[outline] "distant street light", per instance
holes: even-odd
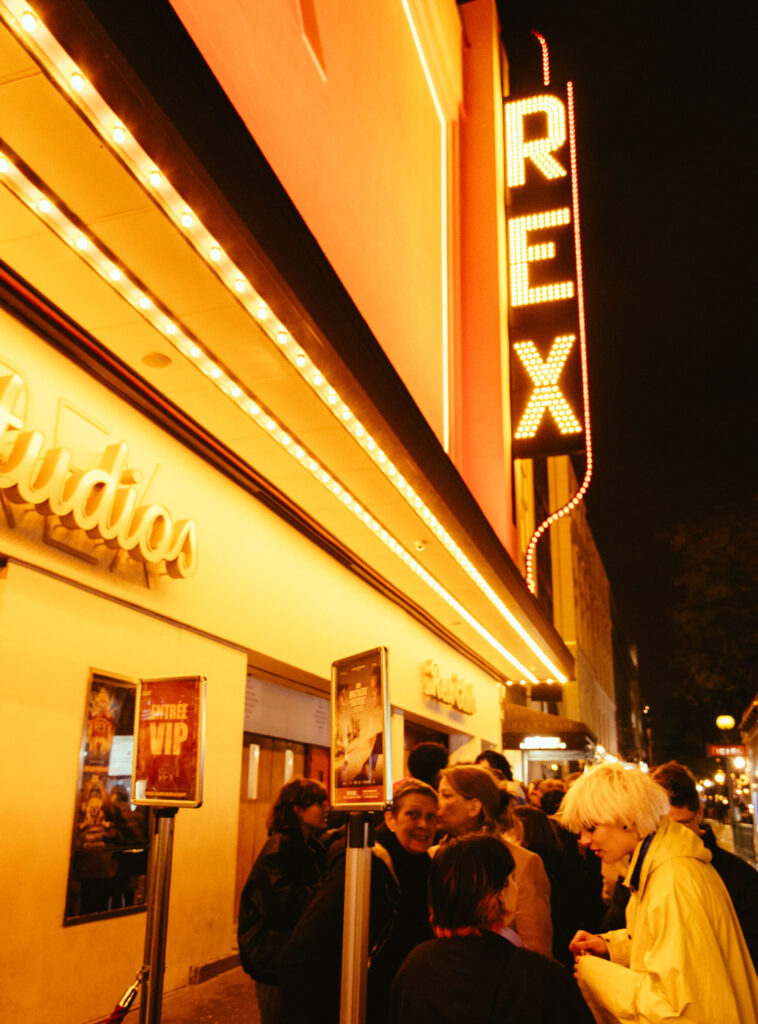
[[[731,772],[729,766],[729,760],[727,756],[726,761],[726,777],[729,811],[732,827],[736,837],[737,815],[737,807],[735,797],[733,790]],[[722,714],[716,717],[716,727],[725,734],[735,728],[735,720],[733,716],[728,714]],[[714,774],[714,779],[718,782],[718,775],[723,773]]]
[[[727,776],[724,772],[719,770],[714,775],[714,781],[719,785],[723,785],[726,781]]]

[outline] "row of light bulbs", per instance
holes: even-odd
[[[22,0],[1,0],[0,13],[61,88],[74,102],[201,256],[276,345],[447,550],[549,671],[563,682],[565,677],[519,622],[354,414],[220,245],[186,203],[27,3]],[[29,196],[26,188],[35,188],[30,181],[17,194],[129,301],[183,354],[196,364],[223,391],[365,522],[395,553],[522,674],[533,681],[537,679],[396,541],[380,526],[360,504],[235,381],[161,309],[156,301],[136,287],[125,274],[44,195]],[[13,166],[12,181],[19,183],[24,176]],[[5,158],[4,178],[8,180],[11,163]]]
[[[579,206],[573,83],[569,81],[567,85],[567,97],[573,221],[576,262],[576,292],[581,354],[583,411],[586,459],[585,475],[576,492],[569,501],[549,515],[534,531],[527,545],[525,556],[525,575],[527,586],[534,595],[537,591],[536,568],[536,547],[539,540],[552,524],[572,512],[584,498],[592,477],[594,465],[589,398],[589,389],[587,365],[585,308],[584,304],[580,214]]]

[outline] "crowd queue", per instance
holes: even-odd
[[[459,1024],[463,1021],[559,1024],[758,1024],[758,873],[750,864],[720,848],[711,829],[702,823],[702,804],[689,769],[672,761],[651,773],[612,762],[563,779],[546,779],[525,788],[513,777],[506,757],[494,751],[483,751],[476,763],[448,765],[445,747],[425,742],[410,752],[408,778],[395,785],[393,799],[375,830],[371,869],[366,1024]],[[339,1024],[346,848],[345,825],[327,829],[327,791],[314,780],[294,779],[283,787],[269,815],[269,839],[255,862],[241,897],[238,932],[241,963],[254,982],[262,1024]]]

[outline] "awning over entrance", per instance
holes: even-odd
[[[584,749],[588,743],[595,743],[596,737],[585,723],[515,704],[506,704],[504,709],[503,728],[503,746],[507,749],[518,749],[526,737],[556,737],[567,746],[563,749],[574,750]]]

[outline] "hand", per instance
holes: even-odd
[[[607,944],[601,936],[579,930],[569,944],[569,949],[574,955],[574,967],[573,976],[578,982],[578,969],[581,958],[586,955],[591,955],[609,958]]]
[[[609,954],[606,942],[600,935],[596,935],[583,930],[579,930],[569,944],[569,950],[573,953],[576,958],[585,954],[589,954],[607,958]]]

